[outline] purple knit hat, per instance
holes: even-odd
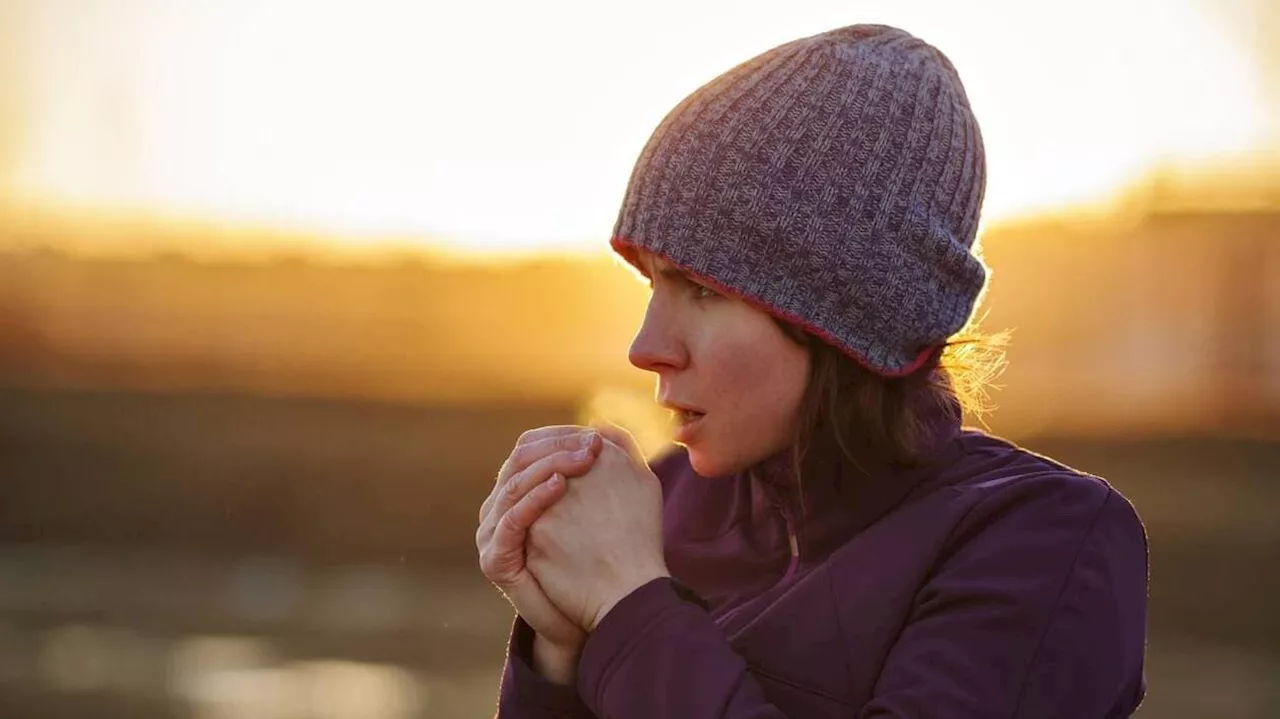
[[[937,347],[966,324],[985,282],[986,268],[972,252],[985,185],[985,158],[979,129],[956,71],[944,54],[904,31],[885,26],[854,25],[784,44],[732,69],[695,91],[666,116],[645,146],[630,179],[611,244],[627,260],[636,265],[635,248],[647,249],[713,286],[816,334],[881,376],[901,376],[919,369]]]

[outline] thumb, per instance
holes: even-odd
[[[525,568],[509,583],[498,586],[517,613],[541,635],[554,645],[564,647],[581,646],[584,639],[581,629],[565,615],[549,598],[535,576]]]

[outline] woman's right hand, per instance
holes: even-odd
[[[529,528],[542,513],[564,495],[568,478],[583,475],[590,469],[603,446],[603,439],[596,430],[575,426],[551,426],[524,432],[499,472],[494,488],[480,509],[476,542],[482,571],[504,594],[519,614],[541,638],[562,651],[577,652],[585,641],[584,631],[560,611],[548,598],[525,564],[525,540]]]

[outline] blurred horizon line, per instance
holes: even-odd
[[[590,244],[581,238],[538,247],[466,248],[464,238],[420,233],[364,233],[332,231],[316,225],[221,218],[164,209],[0,196],[0,255],[45,253],[87,260],[168,260],[215,264],[255,265],[296,264],[384,267],[402,265],[517,265],[561,260],[591,262],[612,259],[606,232]],[[1106,199],[1068,204],[1004,216],[985,218],[980,232],[1054,220],[1110,222],[1162,211],[1245,212],[1280,208],[1280,154],[1260,153],[1246,157],[1218,158],[1211,162],[1175,161],[1153,164]]]

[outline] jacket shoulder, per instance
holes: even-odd
[[[1110,496],[1120,494],[1103,478],[1077,469],[1003,439],[975,431],[968,431],[960,439],[962,450],[958,460],[945,470],[940,490],[963,499],[973,512],[983,515],[1008,511],[1032,511],[1039,506],[1051,510],[1057,516],[1091,516]]]
[[[917,500],[913,528],[937,527],[915,578],[897,598],[909,597],[899,632],[885,650],[884,663],[869,706],[892,715],[915,715],[937,706],[952,706],[965,716],[994,715],[1024,717],[1126,716],[1141,697],[1148,557],[1145,531],[1132,505],[1105,480],[995,438],[964,438],[967,450],[947,472],[953,475]]]

